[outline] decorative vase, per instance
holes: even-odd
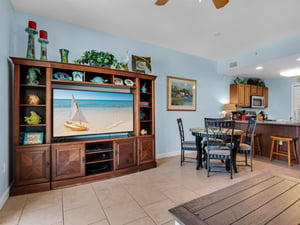
[[[64,63],[68,63],[68,58],[69,50],[67,49],[59,49],[61,58],[61,62]]]

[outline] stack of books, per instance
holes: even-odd
[[[140,104],[141,107],[149,107],[150,105],[150,103],[146,101],[141,101]]]

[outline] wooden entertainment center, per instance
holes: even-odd
[[[156,76],[126,71],[117,70],[99,67],[40,60],[10,57],[10,61],[13,65],[14,70],[13,79],[13,134],[14,182],[11,191],[11,195],[28,193],[48,190],[70,185],[118,176],[156,167],[155,154],[155,82]],[[125,91],[134,94],[134,119],[133,132],[126,134],[118,134],[98,135],[86,138],[84,136],[77,139],[65,139],[57,140],[53,138],[53,121],[52,90],[55,85],[66,87],[70,86],[81,89],[90,88],[119,92]],[[60,79],[53,75],[59,72],[72,76],[73,71],[83,73],[83,80],[77,81],[66,79]],[[34,124],[29,124],[24,121],[24,116],[29,116],[32,110],[41,116],[41,122]],[[38,82],[34,83],[29,81],[29,71],[35,70],[37,67],[39,71]],[[28,101],[28,95],[37,95],[40,101],[36,104]],[[33,140],[34,144],[29,141],[31,134],[38,135],[38,140]],[[104,79],[105,83],[93,82],[95,77]],[[133,81],[125,83],[119,81]]]

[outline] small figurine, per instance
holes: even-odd
[[[32,85],[39,85],[39,81],[37,79],[40,74],[41,76],[40,68],[34,67],[32,67],[28,69],[28,74],[26,78],[27,78],[27,84]]]
[[[91,82],[101,83],[105,83],[109,80],[105,79],[101,78],[103,77],[98,76],[94,77],[91,81],[90,79]]]
[[[31,93],[32,94],[28,94],[27,97],[27,103],[31,105],[39,105],[40,103],[40,99],[38,95]]]
[[[39,115],[34,111],[30,111],[30,116],[25,116],[24,119],[25,123],[30,124],[28,125],[33,125],[41,123],[41,121],[42,119],[40,115]]]
[[[145,129],[143,129],[140,131],[141,135],[147,135],[147,130]]]
[[[147,86],[146,88],[147,83],[144,83],[144,84],[141,89],[142,94],[143,93],[146,93],[147,91]]]

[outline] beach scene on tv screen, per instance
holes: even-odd
[[[133,131],[133,94],[129,93],[105,92],[78,90],[57,89],[53,89],[53,137],[75,136],[80,135],[84,135],[103,134],[125,132]]]

